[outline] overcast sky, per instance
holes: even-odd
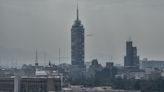
[[[147,58],[160,60],[164,60],[164,1],[162,0],[79,0],[78,2],[79,4],[80,18],[85,28],[85,34],[92,34],[92,36],[86,36],[85,44],[86,54],[86,61],[90,61],[92,59],[97,58],[101,64],[102,63],[112,61],[118,64],[118,63],[123,64],[123,57],[125,54],[125,43],[128,38],[131,37],[134,43],[134,46],[137,46],[138,50],[138,55],[142,58]],[[61,48],[61,58],[62,62],[70,63],[70,38],[71,32],[70,30],[73,23],[76,18],[76,0],[0,0],[0,65],[13,65],[25,63],[29,64],[35,62],[35,51],[37,47],[39,55],[39,62],[44,65],[50,59],[54,63],[58,64],[58,49]],[[111,61],[111,55],[113,57]]]

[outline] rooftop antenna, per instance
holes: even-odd
[[[132,41],[132,37],[130,36],[129,35],[128,41]]]
[[[16,69],[18,69],[18,65],[17,58],[15,64],[16,64],[15,68],[16,66]]]
[[[35,55],[36,53],[35,62],[35,66],[38,66],[38,55],[37,50],[36,48],[36,52]]]
[[[51,66],[51,60],[49,58],[49,66]]]
[[[59,64],[60,66],[61,58],[61,51],[59,47]]]
[[[44,63],[42,64],[46,65],[46,52],[44,50]]]
[[[111,62],[113,62],[113,56],[111,56]]]

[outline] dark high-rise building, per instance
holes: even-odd
[[[79,17],[78,6],[77,9],[77,19],[75,20],[73,25],[71,29],[71,61],[72,65],[76,65],[80,67],[83,67],[84,65],[84,60],[85,56],[84,58],[85,53],[84,46],[84,29],[83,24],[82,26],[80,19],[79,21]]]
[[[137,49],[138,48],[134,47],[133,48],[132,41],[127,41],[126,44],[126,56],[124,58],[124,65],[125,67],[134,68],[139,68],[139,56],[137,56]]]

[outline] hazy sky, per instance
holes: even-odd
[[[86,36],[85,44],[86,50],[86,60],[89,61],[94,58],[96,58],[102,63],[109,61],[111,61],[111,56],[113,57],[112,61],[116,63],[123,63],[123,57],[125,54],[125,43],[130,36],[134,42],[134,46],[137,46],[138,50],[138,55],[142,58],[146,57],[152,59],[164,60],[164,0],[79,0],[80,18],[85,28],[85,34],[92,34],[92,36]],[[39,58],[39,62],[43,64],[47,63],[50,58],[54,64],[55,63],[58,64],[58,49],[61,48],[61,58],[62,62],[70,63],[70,38],[71,32],[70,30],[73,23],[76,18],[76,0],[0,0],[0,65],[13,65],[25,63],[29,64],[35,62],[35,49],[38,48]]]

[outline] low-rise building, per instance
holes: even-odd
[[[134,90],[119,90],[113,89],[110,87],[90,87],[76,86],[72,86],[68,88],[63,88],[63,92],[140,92],[142,91]]]
[[[62,90],[62,77],[60,76],[35,76],[31,77],[27,76],[13,76],[9,77],[0,77],[0,92],[61,92]]]
[[[164,61],[156,60],[149,60],[146,58],[142,60],[140,60],[140,69],[144,69],[145,70],[147,68],[156,69],[154,68],[158,69],[162,69],[160,70],[164,69]]]

